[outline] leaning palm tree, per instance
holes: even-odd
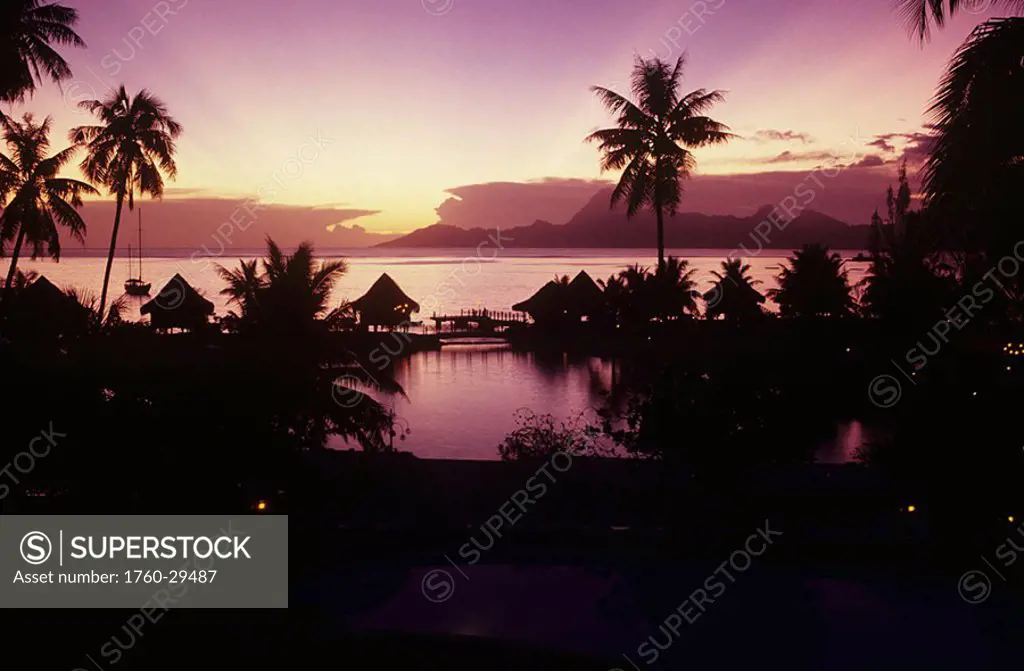
[[[46,77],[57,84],[71,77],[72,73],[67,62],[51,45],[63,45],[81,47],[86,45],[74,30],[78,17],[78,10],[52,2],[43,3],[38,0],[5,0],[0,5],[0,102],[18,102],[32,94]]]
[[[594,131],[585,140],[598,143],[602,155],[601,171],[624,170],[611,196],[611,207],[623,200],[627,202],[627,217],[631,217],[647,205],[656,213],[657,226],[658,266],[664,265],[664,213],[675,214],[681,199],[682,190],[680,180],[689,176],[697,163],[690,149],[725,142],[732,137],[727,126],[706,116],[711,107],[724,99],[724,91],[698,89],[684,95],[679,93],[685,59],[682,55],[673,66],[656,58],[647,60],[637,56],[632,74],[631,87],[635,102],[607,88],[596,86],[591,88],[609,111],[617,115],[617,127]]]
[[[780,306],[780,315],[786,317],[831,317],[848,316],[853,312],[854,304],[844,260],[825,246],[815,243],[805,245],[788,259],[789,267],[783,267],[778,277],[779,288],[770,290],[767,294]]]
[[[176,178],[175,143],[183,129],[169,114],[163,102],[144,89],[133,97],[122,86],[102,101],[96,100],[83,101],[79,105],[98,117],[102,125],[75,127],[68,133],[71,141],[86,148],[88,153],[81,166],[83,172],[94,184],[102,184],[116,199],[115,215],[99,305],[101,312],[105,307],[123,205],[127,202],[129,210],[134,208],[135,193],[161,198],[164,186],[163,172],[171,179]]]
[[[0,182],[8,185],[9,200],[0,215],[0,242],[13,241],[12,257],[4,288],[10,288],[15,279],[20,252],[25,244],[31,245],[33,260],[45,252],[59,261],[61,249],[58,227],[63,226],[79,241],[84,241],[85,224],[77,210],[83,204],[81,195],[98,193],[93,187],[81,181],[62,177],[57,174],[73,157],[75,146],[46,157],[50,147],[49,136],[52,125],[50,116],[38,125],[31,114],[26,114],[21,122],[0,116],[0,127],[11,156],[0,155]]]

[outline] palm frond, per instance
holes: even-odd
[[[71,77],[71,70],[67,62],[51,45],[84,47],[85,43],[74,30],[79,18],[77,10],[54,2],[43,3],[39,0],[6,0],[4,7],[0,10],[0,102],[19,102],[32,95],[45,78],[58,83]]]
[[[932,22],[940,29],[954,16],[962,10],[975,12],[991,7],[999,7],[1018,13],[1024,11],[1024,0],[896,0],[896,12],[910,33],[923,43],[930,39]]]

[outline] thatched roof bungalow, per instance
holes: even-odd
[[[709,319],[717,319],[720,315],[732,320],[741,319],[748,319],[763,316],[761,305],[766,302],[766,297],[748,283],[734,284],[721,279],[708,291],[701,295],[707,304],[706,314]]]
[[[40,276],[14,296],[11,301],[12,317],[16,323],[42,332],[65,333],[87,328],[91,315],[90,310],[73,297],[53,284],[44,276]]]
[[[547,322],[563,318],[566,308],[566,287],[553,281],[549,281],[531,297],[512,306],[513,310],[527,313],[538,323]]]
[[[214,304],[205,298],[179,274],[175,274],[161,290],[155,298],[145,303],[140,310],[142,315],[150,314],[151,327],[158,329],[168,329],[175,328],[187,330],[197,330],[206,327],[214,311]]]
[[[568,285],[550,281],[531,297],[513,306],[514,310],[528,313],[536,323],[550,323],[556,321],[578,322],[583,315],[592,320],[604,316],[607,312],[603,293],[597,283],[582,269]]]
[[[18,302],[22,308],[29,308],[35,310],[55,311],[69,309],[81,312],[89,311],[72,297],[57,287],[44,276],[40,276],[18,294]]]
[[[411,313],[419,311],[420,307],[418,303],[403,292],[397,284],[388,274],[384,272],[364,295],[351,303],[353,309],[358,315],[361,327],[395,327],[409,322]]]
[[[606,301],[601,289],[585,270],[581,270],[568,285],[568,300],[570,304],[570,312],[580,315],[586,315],[590,320],[604,316],[607,312]]]

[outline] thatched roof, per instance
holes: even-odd
[[[717,302],[721,300],[720,292],[728,292],[730,286],[735,290],[742,291],[759,303],[765,303],[767,298],[748,283],[736,284],[728,283],[724,280],[720,280],[714,287],[703,294],[704,300]]]
[[[420,307],[418,303],[403,292],[397,284],[388,274],[384,272],[364,295],[351,303],[353,309],[360,312],[394,311],[398,308],[404,306],[406,315],[411,312],[419,311]]]
[[[547,312],[564,309],[564,296],[563,292],[565,287],[555,283],[554,281],[548,281],[544,286],[529,298],[512,306],[513,310],[530,313]]]
[[[214,313],[214,304],[205,298],[195,289],[179,274],[175,274],[160,291],[157,296],[144,304],[140,311],[143,315],[147,314],[172,313],[183,315],[185,320],[191,320],[200,315],[204,319]]]
[[[26,303],[38,306],[52,307],[66,304],[68,301],[76,302],[51,282],[44,276],[40,276],[21,292],[20,300]]]
[[[532,314],[578,314],[591,315],[602,310],[604,305],[604,296],[602,291],[586,271],[581,270],[567,286],[550,280],[531,297],[513,306],[514,310],[525,312]]]
[[[20,292],[17,301],[22,308],[38,312],[66,312],[73,315],[88,313],[88,309],[71,296],[57,287],[44,276],[40,276]]]
[[[568,287],[569,300],[573,308],[585,314],[592,311],[601,309],[605,303],[604,295],[600,288],[585,270],[581,270],[571,282]]]

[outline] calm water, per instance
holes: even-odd
[[[395,446],[426,458],[498,459],[497,445],[515,426],[516,411],[526,410],[571,420],[602,406],[611,382],[611,361],[594,358],[543,360],[532,354],[514,352],[503,345],[446,345],[441,351],[416,354],[397,363],[396,376],[409,398],[393,400],[400,426],[410,430],[404,441],[396,439]],[[651,266],[657,261],[651,250],[521,250],[492,259],[466,255],[465,250],[421,252],[388,250],[388,255],[364,249],[324,255],[348,259],[349,271],[335,283],[334,301],[357,298],[385,271],[429,312],[435,301],[439,312],[486,307],[491,310],[508,310],[558,274],[573,275],[583,268],[595,278],[604,278],[635,262]],[[144,259],[143,278],[153,283],[153,296],[174,273],[179,273],[215,303],[219,314],[230,308],[219,293],[223,285],[212,263],[158,256]],[[44,274],[59,286],[72,285],[99,295],[105,259],[98,257],[65,257],[60,263],[23,261],[19,267]],[[838,425],[835,438],[820,447],[819,461],[847,462],[870,434],[857,423]],[[673,250],[672,254],[690,259],[702,291],[711,285],[714,271],[730,250]],[[786,255],[767,253],[747,260],[762,292],[775,286],[775,276]],[[114,263],[111,282],[116,297],[129,273],[126,259]],[[863,278],[867,264],[851,262],[848,266],[852,283]],[[134,320],[144,299],[129,298]],[[238,257],[221,259],[223,265],[237,266]]]
[[[528,297],[557,274],[573,275],[583,268],[595,279],[605,278],[636,262],[649,267],[656,265],[656,254],[651,250],[510,250],[491,259],[492,250],[484,249],[482,257],[469,250],[430,250],[428,256],[421,250],[385,250],[359,249],[324,251],[325,258],[346,258],[350,270],[335,282],[333,301],[359,298],[384,271],[390,274],[406,293],[421,304],[428,317],[433,308],[444,312],[486,307],[491,310],[508,310],[514,304]],[[152,283],[154,296],[175,273],[179,273],[216,305],[218,313],[224,314],[230,308],[219,292],[225,285],[216,272],[216,262],[231,268],[238,266],[239,256],[191,261],[185,251],[180,258],[171,258],[169,252],[163,256],[156,254],[143,260],[143,278]],[[73,286],[100,295],[105,257],[65,257],[59,262],[21,260],[18,267],[42,273],[59,286]],[[731,250],[668,250],[674,255],[689,259],[701,290],[707,290],[715,280],[711,274]],[[763,283],[758,287],[762,292],[776,286],[775,277],[787,254],[766,250],[763,254],[746,260],[751,266],[751,274]],[[112,268],[111,289],[114,297],[121,294],[124,281],[129,275],[127,258],[117,258]],[[867,268],[867,263],[849,262],[848,267],[851,282],[860,281]],[[130,318],[138,319],[143,299],[129,297]],[[246,259],[259,255],[259,250],[243,250]]]
[[[512,351],[507,345],[446,345],[440,351],[417,353],[396,364],[395,377],[406,391],[408,398],[380,399],[393,405],[398,417],[397,428],[408,431],[404,440],[395,437],[395,447],[426,458],[499,459],[498,447],[505,435],[516,428],[516,416],[520,413],[549,414],[569,424],[581,424],[594,417],[596,409],[603,407],[612,381],[612,361],[600,358],[559,356],[548,359],[533,354]],[[857,449],[872,438],[872,433],[858,422],[837,424],[835,436],[817,447],[817,460],[826,463],[854,462]],[[345,443],[339,439],[333,446],[344,449]]]

